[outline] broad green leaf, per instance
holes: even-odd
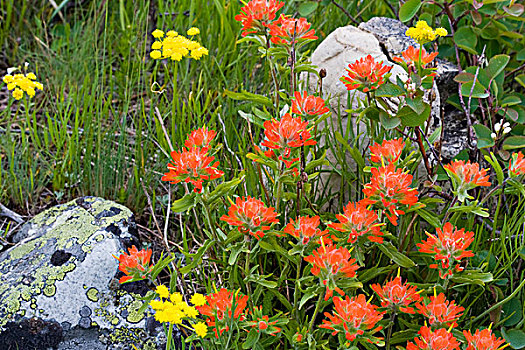
[[[471,73],[465,72],[461,72],[463,73],[460,73],[454,77],[454,81],[458,82],[459,83],[465,83],[472,82],[474,79],[475,75]]]
[[[401,120],[397,117],[393,117],[389,116],[386,112],[382,111],[380,111],[379,115],[379,119],[384,128],[389,129],[393,129],[401,124]]]
[[[436,215],[424,209],[419,209],[415,212],[434,227],[440,227],[441,225],[440,221]]]
[[[298,11],[301,16],[306,17],[313,13],[318,7],[318,2],[312,1],[308,1],[300,4],[298,8]]]
[[[171,209],[173,212],[180,213],[188,211],[196,205],[196,193],[191,193],[186,195],[182,198],[177,200],[172,203]]]
[[[504,97],[502,101],[501,102],[501,107],[506,107],[520,104],[521,103],[521,99],[517,96],[513,95],[509,95],[505,97]]]
[[[513,329],[506,331],[505,328],[502,328],[501,333],[505,340],[509,343],[512,348],[517,349],[521,349],[525,347],[525,333],[521,330],[517,329]]]
[[[409,107],[415,112],[419,115],[421,115],[425,110],[426,105],[423,100],[423,99],[422,95],[413,99],[408,97],[406,98],[406,102]]]
[[[230,181],[224,182],[218,185],[209,195],[206,199],[206,202],[210,204],[218,200],[222,197],[227,195],[237,187],[244,179],[244,175],[241,175],[241,176]]]
[[[503,325],[507,327],[511,327],[516,325],[517,323],[521,321],[523,314],[522,310],[523,310],[521,302],[519,298],[514,298],[510,300],[510,301],[503,305],[502,310],[503,314],[501,319],[506,319]]]
[[[409,258],[403,254],[397,251],[397,248],[392,245],[393,244],[389,242],[385,242],[377,245],[379,249],[393,261],[398,265],[405,268],[410,268],[416,265],[415,264],[410,258]]]
[[[525,136],[511,136],[507,138],[506,138],[503,143],[503,149],[506,150],[516,149],[525,147]]]
[[[503,6],[503,10],[508,14],[512,16],[518,17],[522,15],[524,11],[524,6],[521,4],[515,3],[511,6],[507,7],[508,6]]]
[[[510,59],[510,56],[502,54],[500,54],[491,58],[489,62],[488,66],[486,69],[487,73],[492,77],[496,77],[498,74],[502,72],[507,65]]]
[[[518,83],[524,87],[525,87],[525,74],[521,74],[517,76],[516,75],[515,79]]]
[[[521,49],[516,55],[516,60],[521,61],[525,60],[525,48]]]
[[[406,106],[402,107],[397,113],[397,117],[400,118],[403,125],[411,127],[419,126],[423,125],[430,115],[431,110],[429,105],[426,105],[423,113],[419,114],[413,111],[410,107]]]
[[[477,42],[477,36],[469,26],[463,26],[456,31],[454,35],[454,40],[457,46],[467,51],[472,54],[477,54],[476,48]]]
[[[473,127],[475,131],[476,135],[478,139],[477,141],[477,145],[478,149],[480,149],[494,146],[494,141],[491,136],[491,130],[484,125],[482,124],[474,124]]]
[[[375,91],[375,96],[378,97],[396,97],[401,95],[405,93],[404,89],[398,86],[391,83],[387,83],[382,85]]]
[[[259,339],[261,334],[261,332],[256,330],[255,328],[252,328],[249,332],[245,342],[243,343],[242,348],[245,349],[253,349],[253,348],[255,344]]]
[[[239,93],[227,90],[224,90],[224,93],[229,97],[235,100],[244,101],[248,101],[264,105],[269,107],[273,107],[273,103],[271,99],[265,96],[252,93],[249,92],[244,90]]]
[[[422,4],[422,0],[409,0],[402,4],[399,11],[399,18],[402,22],[406,22],[413,18],[419,10]]]
[[[486,98],[490,95],[489,94],[486,88],[478,82],[474,85],[474,89],[472,89],[473,84],[474,83],[470,82],[468,83],[462,84],[461,89],[461,94],[466,97],[470,96],[472,91],[472,97],[475,98]]]

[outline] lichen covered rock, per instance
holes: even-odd
[[[118,261],[113,257],[132,244],[136,244],[134,217],[130,210],[116,203],[93,197],[84,197],[63,205],[56,206],[36,216],[23,227],[14,238],[16,245],[0,253],[0,328],[4,337],[17,328],[7,326],[15,323],[22,324],[32,319],[60,326],[65,338],[71,338],[70,333],[90,329],[90,335],[94,329],[104,338],[106,343],[132,343],[132,338],[138,338],[139,342],[146,338],[147,320],[144,314],[137,312],[143,303],[136,299],[135,294],[122,290],[115,277],[118,271]]]

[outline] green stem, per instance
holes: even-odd
[[[394,311],[391,315],[391,323],[389,327],[387,332],[386,345],[386,349],[389,350],[390,350],[390,343],[392,332],[394,325],[396,314],[396,310],[394,310]]]
[[[309,329],[309,333],[311,334],[313,330],[314,323],[320,308],[320,306],[324,298],[326,292],[326,288],[319,296],[314,312],[314,313],[310,322]]]
[[[171,323],[168,323],[169,330],[168,331],[166,347],[166,350],[170,350],[171,348],[172,339],[172,335],[173,327]]]
[[[294,305],[293,305],[295,312],[295,316],[298,321],[299,319],[299,312],[297,304],[298,304],[299,292],[299,281],[298,283],[300,276],[302,259],[299,257],[297,265],[296,277],[295,281],[294,300]]]

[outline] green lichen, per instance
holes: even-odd
[[[99,291],[95,288],[91,288],[87,290],[86,295],[88,299],[89,300],[93,302],[97,302],[99,299]]]
[[[125,318],[130,323],[137,323],[141,321],[145,316],[143,312],[139,312],[139,310],[142,306],[143,304],[141,301],[135,300],[129,304],[127,308],[128,314],[129,315]]]
[[[56,289],[55,285],[49,285],[44,288],[43,293],[45,296],[50,297],[56,294]]]

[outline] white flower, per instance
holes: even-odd
[[[18,69],[17,67],[11,67],[7,69],[7,74],[11,74],[12,73]]]
[[[509,133],[512,129],[510,127],[506,127],[505,129],[504,127],[503,134],[505,134]]]
[[[492,139],[496,139],[497,137],[498,136],[494,133],[491,133],[491,137]]]
[[[501,124],[500,123],[496,123],[494,127],[494,129],[496,132],[497,133],[499,132],[501,128]]]
[[[24,63],[25,68],[28,68],[29,67],[29,63],[27,62]]]
[[[509,122],[505,122],[503,125],[503,128],[507,128],[510,127],[510,123]]]

